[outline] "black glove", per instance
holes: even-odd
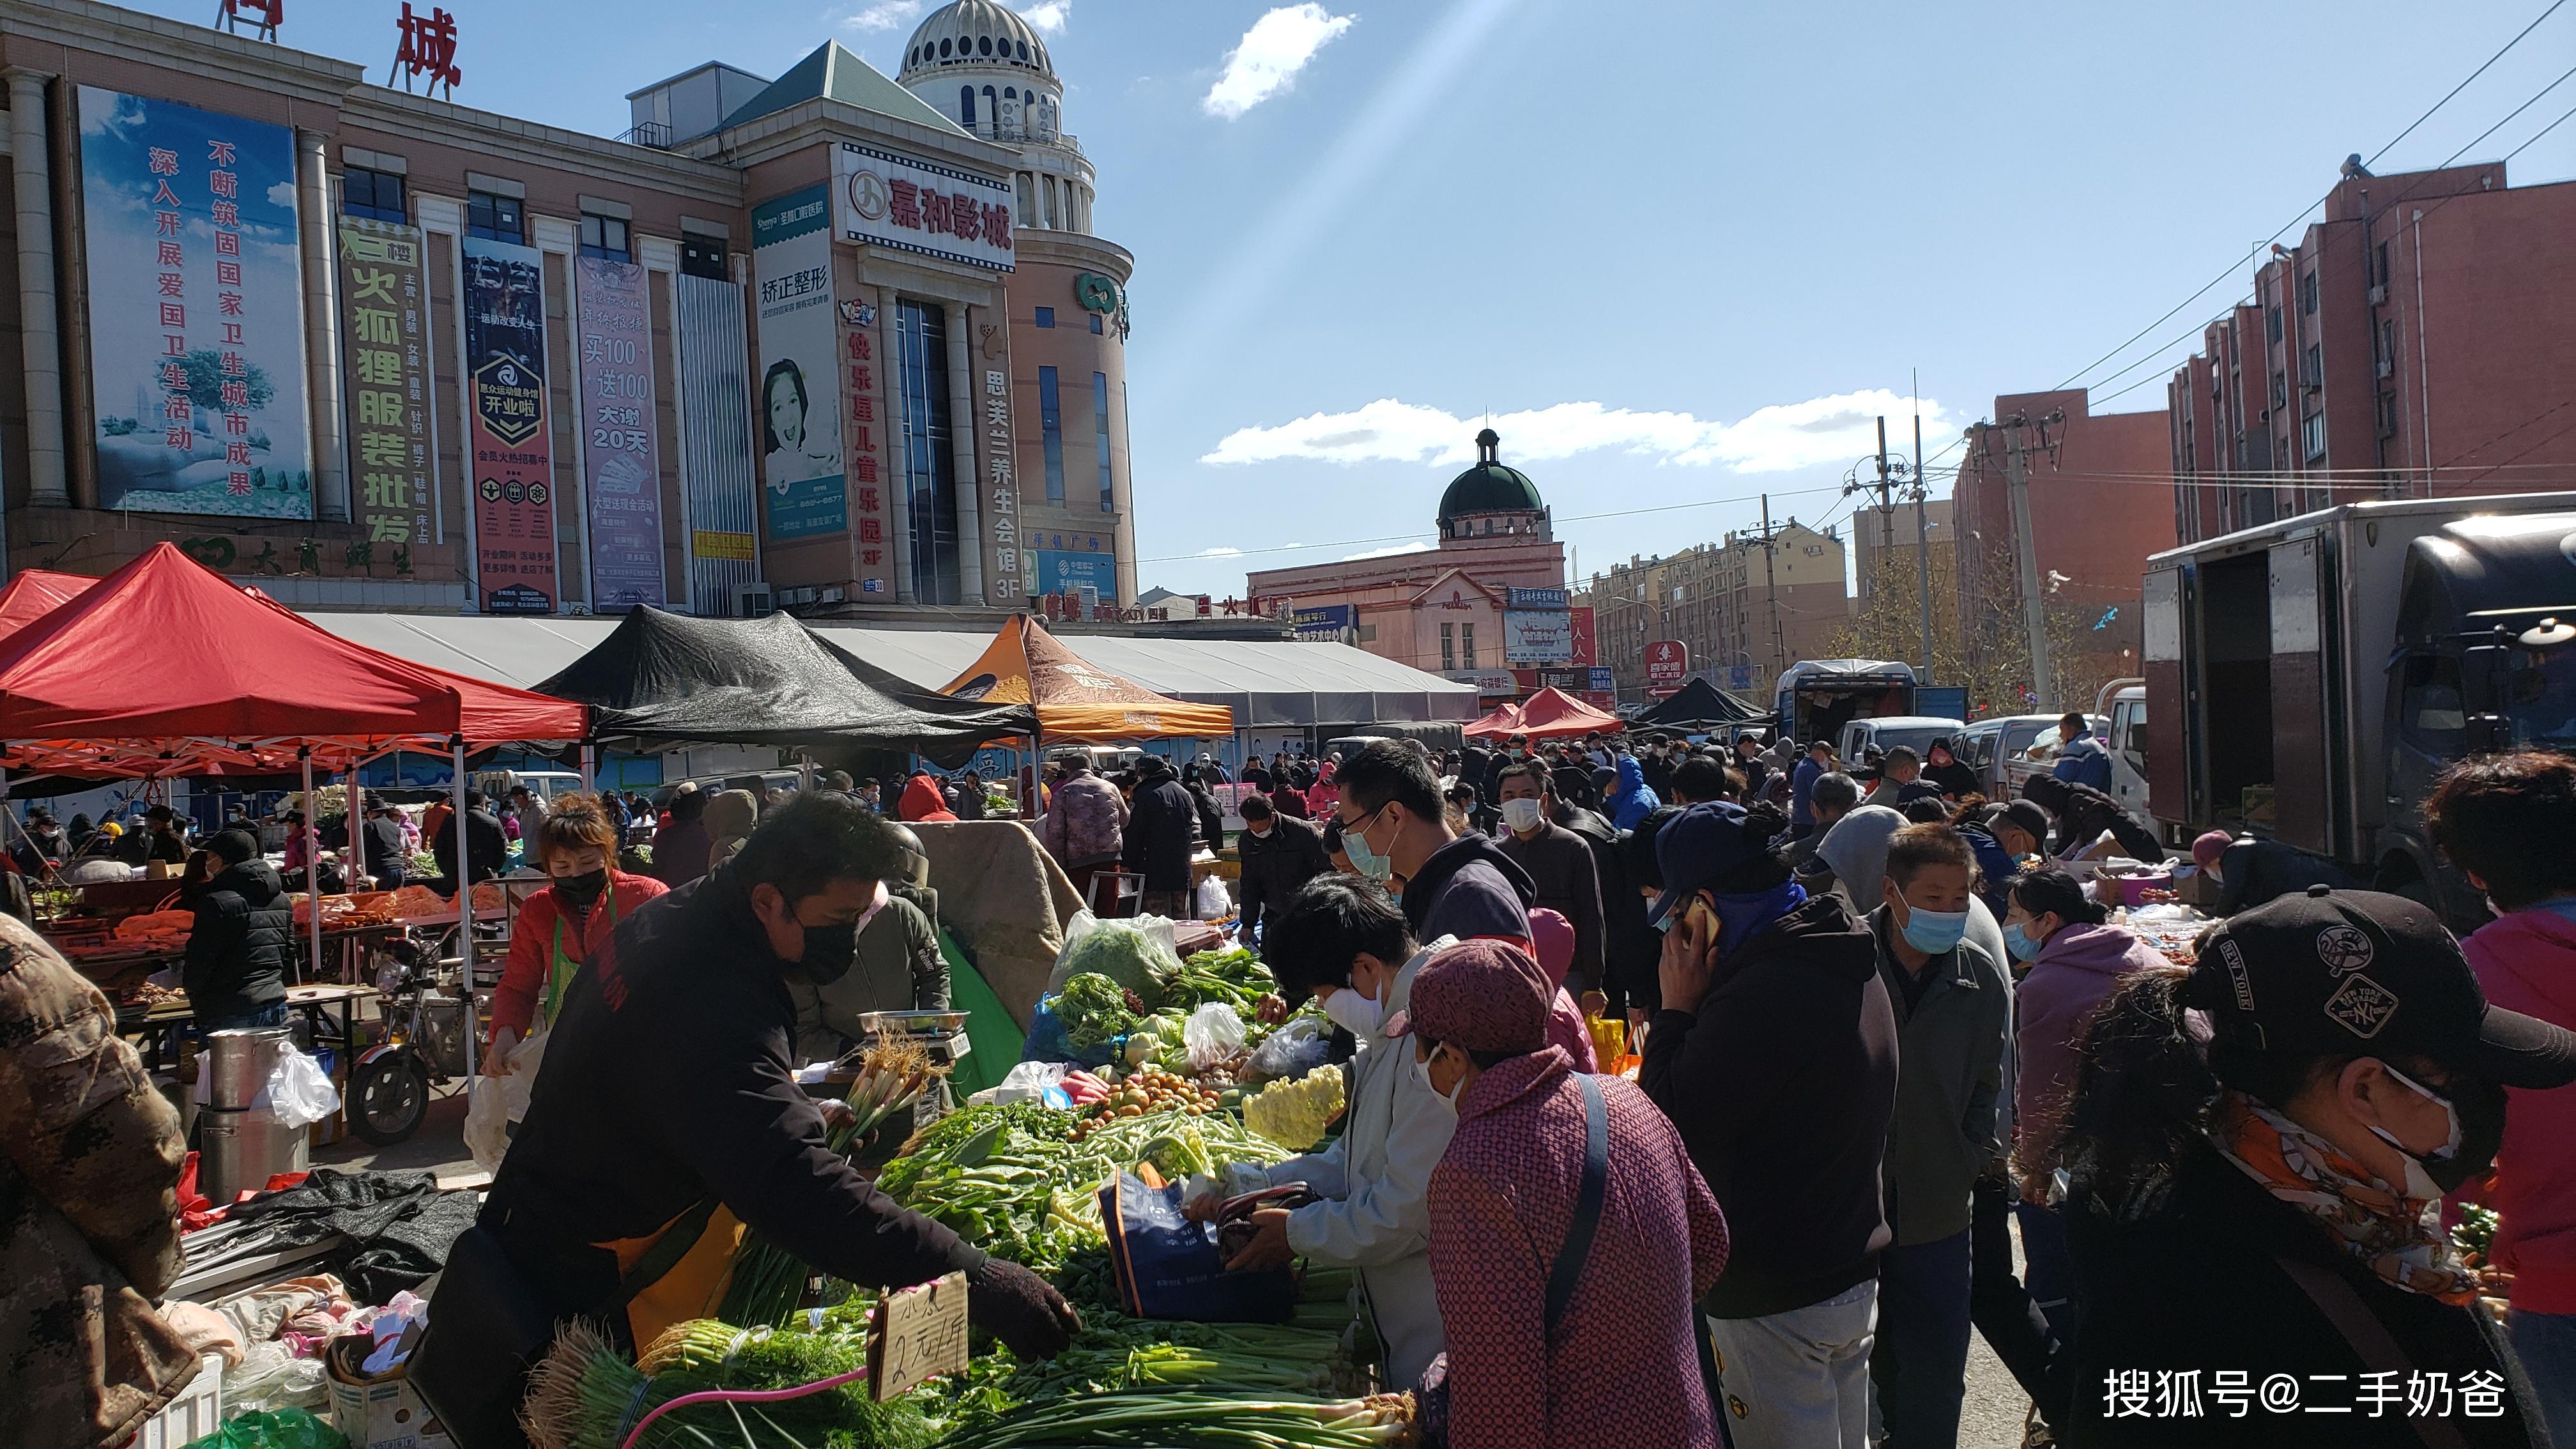
[[[1000,1339],[1017,1357],[1025,1361],[1053,1358],[1068,1346],[1071,1336],[1083,1328],[1078,1314],[1051,1285],[1026,1268],[999,1258],[988,1258],[983,1265],[968,1273],[970,1322]]]

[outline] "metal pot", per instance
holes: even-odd
[[[204,1094],[207,1107],[238,1110],[247,1107],[264,1091],[284,1048],[292,1041],[291,1029],[282,1027],[220,1030],[207,1035],[203,1069],[209,1073]]]
[[[263,1189],[273,1175],[304,1170],[308,1166],[310,1135],[306,1129],[285,1127],[268,1109],[230,1110],[209,1106],[199,1113],[201,1190],[213,1203],[230,1204],[242,1191]]]

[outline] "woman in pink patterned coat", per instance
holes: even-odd
[[[1424,1383],[1451,1449],[1555,1449],[1559,1446],[1625,1444],[1672,1449],[1713,1449],[1718,1442],[1691,1321],[1692,1304],[1716,1282],[1728,1256],[1724,1218],[1668,1121],[1633,1083],[1574,1072],[1563,1049],[1548,1042],[1550,984],[1532,958],[1508,943],[1480,939],[1447,948],[1420,968],[1405,1017],[1389,1034],[1412,1039],[1416,1069],[1459,1111],[1460,1125],[1429,1184],[1430,1261],[1448,1347]],[[1596,1092],[1607,1141],[1596,1225],[1587,1240],[1576,1230],[1586,1174],[1588,1123]],[[1552,1282],[1567,1294],[1551,1316]]]

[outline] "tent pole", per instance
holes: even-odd
[[[322,949],[322,910],[318,871],[318,823],[319,803],[315,794],[314,771],[309,750],[300,751],[304,810],[304,840],[307,859],[307,882],[309,933],[312,965],[316,977],[320,972]]]
[[[815,773],[814,762],[808,749],[800,747],[798,751],[799,760],[800,794],[810,795],[813,791]]]
[[[358,776],[364,761],[353,761],[345,777],[346,816],[349,841],[347,883],[352,894],[358,892],[360,878],[366,874],[366,864],[362,809],[363,791]]]
[[[479,1034],[474,991],[475,942],[473,931],[473,889],[470,865],[470,835],[467,818],[467,766],[465,745],[460,737],[452,744],[453,775],[451,797],[454,827],[458,838],[454,859],[459,883],[457,901],[460,916],[462,973],[461,992],[464,1004],[462,1015],[465,1052],[464,1070],[469,1082],[476,1075]]]
[[[1044,789],[1043,781],[1045,761],[1042,740],[1042,728],[1033,728],[1030,738],[1030,769],[1027,788],[1022,805],[1023,818],[1035,822],[1043,812],[1040,804]]]

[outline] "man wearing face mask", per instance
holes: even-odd
[[[1530,907],[1555,910],[1573,925],[1576,945],[1564,986],[1575,999],[1601,986],[1604,978],[1604,908],[1593,848],[1581,835],[1553,822],[1548,772],[1533,763],[1507,768],[1500,781],[1499,811],[1509,834],[1497,842],[1502,853],[1526,871],[1535,888]]]
[[[1227,1265],[1231,1271],[1272,1269],[1300,1256],[1314,1264],[1357,1269],[1356,1301],[1387,1350],[1387,1384],[1410,1387],[1443,1349],[1443,1326],[1427,1257],[1427,1184],[1456,1127],[1456,1113],[1410,1069],[1408,1047],[1387,1037],[1386,1026],[1407,1007],[1412,979],[1443,941],[1418,950],[1401,914],[1381,893],[1346,875],[1314,879],[1272,917],[1261,953],[1291,1003],[1319,996],[1326,1016],[1358,1038],[1360,1049],[1350,1065],[1344,1130],[1327,1149],[1268,1168],[1236,1163],[1223,1170],[1231,1192],[1301,1181],[1326,1200],[1294,1209],[1262,1209],[1254,1215],[1258,1234]],[[1191,1211],[1205,1216],[1215,1205],[1203,1199]]]
[[[1236,839],[1241,865],[1239,901],[1240,936],[1247,942],[1255,940],[1308,881],[1333,869],[1320,828],[1308,821],[1281,816],[1264,794],[1246,794],[1238,807],[1246,826]]]
[[[1970,1325],[1972,1191],[1977,1177],[2003,1154],[1997,1124],[2011,1014],[2010,980],[1996,953],[1967,934],[1974,903],[1975,863],[1971,845],[1949,826],[1916,824],[1899,828],[1888,838],[1881,906],[1869,920],[1898,1029],[1897,1090],[1883,1173],[1886,1215],[1894,1240],[1880,1260],[1879,1321],[1870,1367],[1890,1444],[1907,1449],[1956,1443]]]
[[[1342,796],[1336,806],[1342,845],[1356,872],[1381,883],[1402,877],[1402,912],[1417,939],[1488,937],[1530,943],[1527,909],[1534,903],[1535,887],[1528,874],[1487,836],[1458,834],[1449,827],[1437,782],[1419,753],[1404,742],[1380,740],[1363,748],[1338,772]]]
[[[826,1143],[826,1114],[794,1079],[790,1041],[795,1019],[787,978],[833,982],[851,967],[857,935],[889,898],[883,880],[902,871],[903,846],[891,826],[844,795],[811,793],[768,815],[733,859],[622,920],[607,949],[578,973],[557,1013],[528,1112],[471,1233],[453,1254],[411,1376],[441,1417],[499,1434],[520,1400],[521,1354],[542,1346],[508,1341],[492,1325],[524,1323],[531,1300],[557,1320],[579,1317],[601,1324],[621,1348],[714,1310],[739,1233],[748,1226],[819,1270],[866,1287],[899,1287],[965,1272],[972,1322],[1024,1357],[1059,1353],[1080,1322],[1058,1293],[1030,1272],[970,1246],[943,1225],[893,1204]],[[459,1434],[464,1443],[513,1442]]]

